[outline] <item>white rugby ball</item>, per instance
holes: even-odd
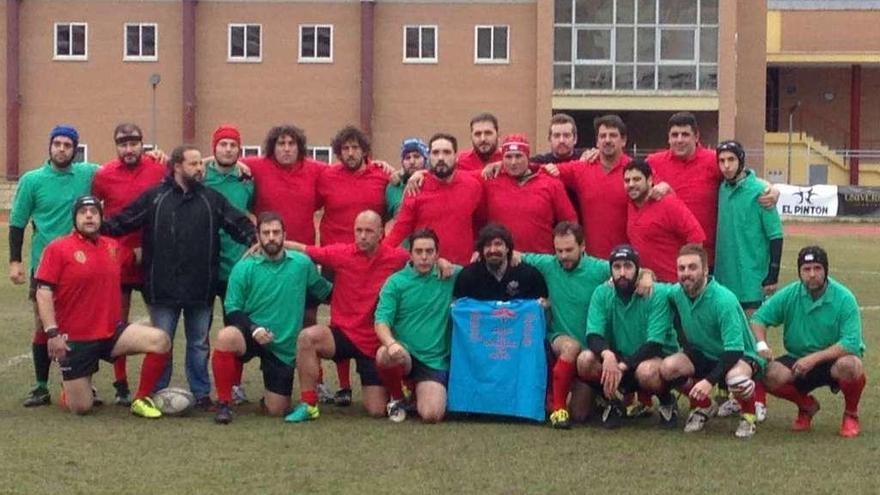
[[[194,406],[196,402],[194,395],[188,390],[177,387],[169,387],[156,392],[152,397],[154,402],[157,407],[164,415],[173,416],[181,416],[190,412]]]

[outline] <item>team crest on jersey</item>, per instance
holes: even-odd
[[[518,281],[514,280],[512,280],[507,284],[506,291],[508,295],[513,296],[517,295],[519,292],[519,285]]]
[[[86,254],[83,251],[79,250],[74,253],[74,259],[78,262],[84,265],[87,260]]]
[[[115,246],[108,246],[108,252],[110,257],[115,260],[117,257],[117,247]]]

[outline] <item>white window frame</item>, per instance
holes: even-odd
[[[403,26],[402,35],[403,63],[408,64],[437,64],[439,57],[439,27],[435,24],[408,24]],[[434,30],[434,58],[424,57],[413,58],[407,57],[406,51],[407,43],[406,34],[408,28],[419,28],[419,50],[421,55],[421,45],[422,29],[429,28]]]
[[[475,25],[474,32],[474,64],[510,64],[510,25],[497,24],[499,25]],[[501,27],[506,28],[506,58],[494,58],[494,51],[495,29]],[[490,29],[490,35],[490,58],[480,58],[478,54],[478,49],[479,31],[482,29]]]
[[[227,26],[227,62],[232,63],[262,63],[263,33],[263,25],[260,23],[229,23]],[[259,28],[259,56],[247,56],[247,48],[248,28],[255,26]],[[243,42],[244,56],[232,56],[232,30],[237,27],[244,28],[244,37]]]
[[[155,144],[143,143],[142,146],[143,152],[147,152],[152,151],[156,149],[156,145]]]
[[[298,61],[300,63],[333,63],[334,57],[334,26],[331,24],[299,24],[299,38]],[[318,29],[322,28],[329,28],[330,32],[330,55],[327,57],[317,55],[318,41]],[[303,29],[312,29],[314,33],[315,45],[315,56],[309,57],[302,56],[303,36]]]
[[[260,145],[245,145],[241,147],[241,157],[254,156],[261,156],[262,149]],[[249,155],[245,153],[249,152],[254,153]]]
[[[315,146],[309,147],[307,149],[309,155],[312,159],[321,161],[329,164],[332,163],[333,156],[333,152],[332,147],[328,146]],[[319,151],[327,154],[327,160],[325,161],[317,156]]]
[[[83,159],[81,163],[88,163],[88,145],[84,143],[78,143],[74,153],[74,161],[80,149],[82,149],[82,151]]]
[[[69,22],[57,22],[53,24],[53,60],[66,61],[88,61],[88,23],[79,21],[71,21]],[[74,26],[84,26],[84,53],[81,55],[72,55],[74,54],[64,55],[58,53],[58,27],[67,25],[70,30],[70,36],[69,45],[72,52],[73,42],[73,36],[72,31]]]
[[[153,22],[132,22],[123,24],[123,61],[142,62],[153,62],[158,61],[159,33],[158,24]],[[130,55],[127,53],[128,43],[128,27],[139,27],[139,51],[143,53],[143,27],[152,27],[154,31],[154,55]]]

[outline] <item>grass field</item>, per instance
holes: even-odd
[[[74,417],[55,406],[26,410],[19,403],[33,381],[29,347],[32,317],[24,288],[0,281],[0,305],[3,319],[0,343],[0,493],[405,493],[530,493],[607,492],[742,493],[878,493],[877,460],[880,456],[880,401],[877,384],[880,379],[880,235],[824,236],[821,228],[809,233],[786,236],[782,282],[793,280],[796,250],[809,243],[821,242],[830,252],[832,275],[852,288],[863,308],[862,321],[868,350],[865,361],[869,379],[861,407],[862,435],[853,441],[837,437],[843,399],[822,388],[816,394],[823,406],[810,434],[793,434],[788,431],[795,407],[771,397],[769,418],[749,442],[733,438],[736,420],[714,418],[703,433],[687,436],[680,431],[659,431],[651,420],[636,420],[611,433],[594,424],[557,432],[544,425],[474,421],[452,421],[430,427],[411,420],[401,425],[366,417],[357,401],[348,410],[325,406],[319,421],[294,426],[257,414],[255,405],[242,407],[231,426],[214,425],[211,414],[148,421],[131,416],[127,410],[109,404],[88,417]],[[247,365],[244,380],[252,400],[262,391],[257,362]],[[103,397],[112,397],[112,368],[104,363],[95,380]],[[129,359],[130,380],[136,384],[141,359]],[[183,385],[182,353],[177,353],[175,383]],[[781,350],[781,336],[775,331],[769,340],[774,349]],[[58,396],[59,375],[53,366],[51,389]],[[134,311],[135,319],[147,315],[140,304]],[[0,246],[7,243],[5,227],[0,235]],[[182,331],[175,348],[182,351]],[[328,370],[328,381],[335,384],[333,372]]]

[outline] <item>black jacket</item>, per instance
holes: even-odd
[[[147,303],[173,306],[211,303],[216,285],[219,262],[219,229],[223,229],[236,241],[249,246],[255,242],[255,229],[249,218],[234,207],[218,192],[199,184],[185,193],[172,177],[167,177],[162,183],[146,192],[116,216],[104,220],[101,233],[118,236],[143,227],[144,298]]]

